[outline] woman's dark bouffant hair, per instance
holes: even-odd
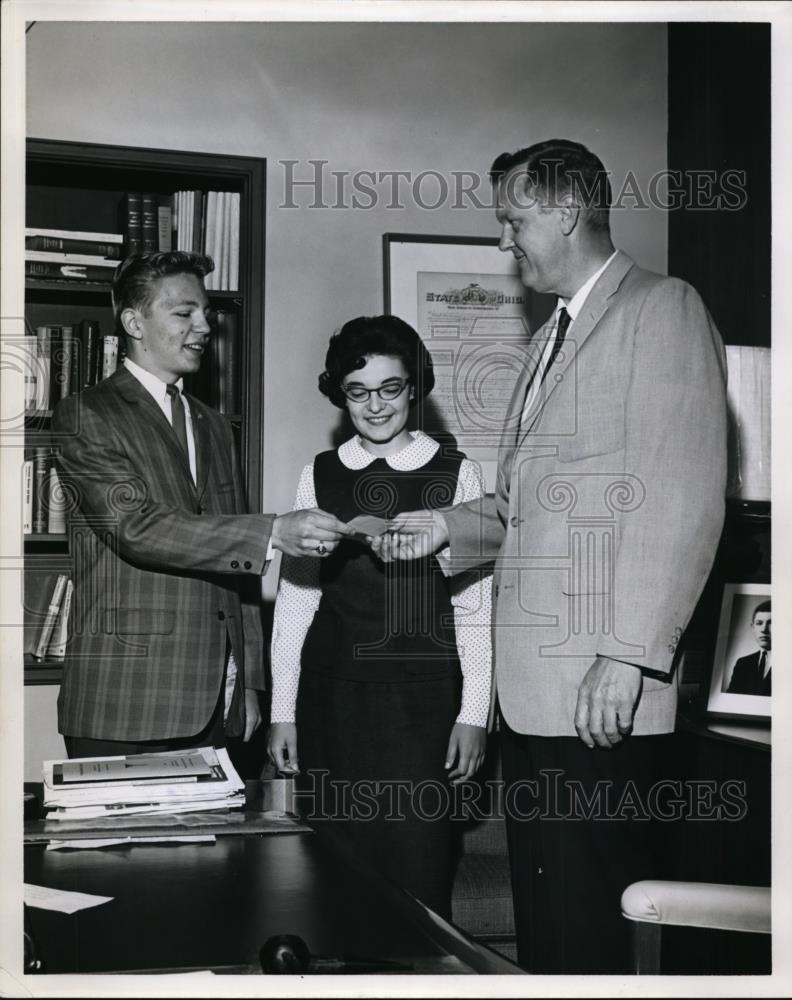
[[[351,372],[363,368],[370,356],[381,355],[401,359],[415,390],[415,401],[424,398],[434,387],[435,380],[431,356],[416,331],[407,323],[395,316],[384,315],[375,317],[362,316],[349,321],[331,337],[325,361],[325,370],[319,377],[319,389],[336,406],[343,409],[346,405],[346,398],[341,390],[342,379]]]

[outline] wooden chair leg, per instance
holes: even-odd
[[[637,975],[655,975],[660,973],[661,941],[662,929],[661,925],[636,921],[631,921],[631,946],[633,973]]]

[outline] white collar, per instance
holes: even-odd
[[[567,303],[560,297],[557,308],[565,307],[573,322],[581,310],[584,303],[590,292],[605,270],[617,255],[618,251],[615,250],[600,268],[593,274],[587,280],[578,290]]]
[[[124,365],[129,371],[157,401],[164,401],[167,397],[167,384],[154,375],[137,364],[128,357],[124,359]],[[175,384],[181,394],[183,390],[183,379],[179,378]]]
[[[410,431],[412,441],[398,452],[384,457],[387,464],[396,471],[412,471],[423,466],[433,457],[440,447],[438,442],[421,431]],[[338,447],[338,454],[341,461],[347,468],[355,470],[363,469],[378,458],[364,448],[360,436],[356,435]]]

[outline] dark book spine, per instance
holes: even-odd
[[[158,247],[158,208],[156,195],[144,193],[141,197],[142,237],[142,248],[145,253],[157,251]]]
[[[47,533],[47,506],[49,486],[48,479],[48,472],[49,458],[48,449],[44,447],[37,447],[34,452],[33,467],[33,533]]]
[[[96,383],[96,376],[97,356],[99,352],[100,336],[100,330],[98,322],[93,320],[85,320],[82,324],[81,331],[83,371],[83,389]]]
[[[53,409],[61,397],[61,389],[63,376],[64,358],[62,335],[62,328],[58,326],[50,326],[50,372],[49,405]]]
[[[122,254],[121,244],[111,244],[78,239],[74,239],[46,236],[27,236],[25,240],[25,246],[27,250],[46,251],[79,254],[86,254],[120,261]]]
[[[62,364],[59,376],[60,398],[62,399],[68,396],[72,391],[75,347],[74,328],[70,326],[62,326],[61,331]]]
[[[240,414],[238,367],[238,359],[237,318],[236,314],[232,312],[224,313],[226,332],[226,355],[223,375],[225,382],[225,395],[228,414]]]
[[[225,414],[230,412],[227,407],[225,370],[227,355],[227,330],[226,326],[227,314],[223,312],[218,312],[215,332],[210,341],[212,349],[212,367],[211,380],[212,404],[220,413]]]
[[[140,193],[128,192],[122,200],[121,215],[120,220],[124,237],[124,251],[126,256],[141,252],[143,247],[142,220],[142,197]]]
[[[69,387],[69,394],[78,394],[83,384],[83,349],[81,328],[79,326],[74,332],[72,343],[72,352]]]
[[[112,282],[115,268],[80,264],[72,264],[43,261],[25,261],[25,276],[43,279],[68,280],[87,282]]]
[[[104,336],[97,328],[97,335],[96,348],[94,357],[93,384],[97,384],[103,379],[104,353]]]

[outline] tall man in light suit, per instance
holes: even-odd
[[[60,403],[52,416],[64,488],[74,501],[72,529],[75,605],[70,625],[71,641],[58,703],[59,723],[70,756],[137,753],[224,743],[225,735],[250,737],[261,720],[256,691],[265,688],[258,580],[275,548],[296,555],[323,555],[334,548],[345,527],[322,511],[299,511],[280,516],[247,513],[231,428],[220,414],[182,391],[182,377],[198,370],[211,333],[204,276],[214,268],[211,259],[195,254],[176,252],[130,256],[118,267],[112,287],[116,321],[126,338],[127,361],[109,379]]]
[[[610,242],[610,187],[602,162],[579,143],[553,140],[497,158],[490,173],[498,196],[501,249],[515,255],[524,285],[559,297],[553,317],[532,339],[533,354],[512,397],[499,454],[496,495],[440,513],[401,515],[392,542],[377,543],[386,558],[407,558],[446,546],[452,573],[495,559],[494,648],[519,961],[533,973],[626,972],[629,942],[618,902],[626,884],[661,872],[650,823],[641,817],[649,787],[663,774],[676,708],[675,652],[711,568],[722,525],[726,474],[725,356],[720,337],[697,292],[684,282],[644,271]],[[640,801],[621,799],[634,787]]]

